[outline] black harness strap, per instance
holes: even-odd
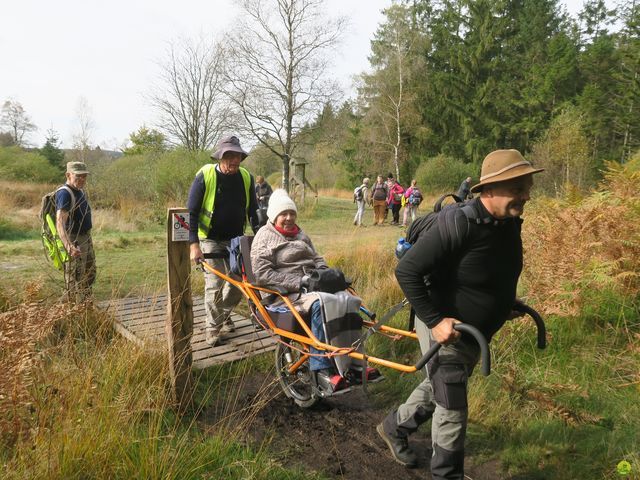
[[[229,253],[219,252],[221,253],[207,253],[203,254],[203,257],[207,259],[227,258],[229,257]]]

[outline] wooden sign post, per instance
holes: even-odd
[[[172,384],[172,393],[174,402],[182,411],[191,405],[193,393],[193,380],[191,375],[192,363],[192,352],[190,343],[193,332],[193,304],[191,292],[190,277],[191,268],[189,254],[189,217],[188,210],[183,208],[169,208],[168,212],[167,231],[167,255],[168,293],[166,331],[168,341],[170,376]]]

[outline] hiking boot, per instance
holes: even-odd
[[[205,341],[209,346],[214,347],[223,343],[220,333],[212,329],[206,329],[205,332]]]
[[[316,380],[318,389],[323,396],[330,396],[338,394],[345,393],[350,390],[348,383],[345,378],[338,374],[331,368],[327,368],[315,371]]]
[[[415,467],[417,464],[417,456],[409,446],[407,437],[390,434],[384,429],[383,422],[377,425],[376,429],[378,433],[388,446],[393,457],[397,462],[407,467]]]
[[[227,319],[223,324],[220,330],[220,334],[223,335],[233,333],[236,331],[234,323],[231,319]]]

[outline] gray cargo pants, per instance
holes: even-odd
[[[94,249],[90,232],[83,234],[70,234],[69,237],[80,250],[82,254],[78,257],[69,257],[69,261],[64,264],[65,291],[66,300],[75,303],[81,303],[91,298],[92,290],[92,286],[96,278],[96,265]]]
[[[431,461],[431,471],[433,480],[462,480],[464,476],[464,445],[468,415],[467,394],[467,382],[479,358],[479,348],[473,338],[463,338],[455,344],[442,347],[424,371],[425,379],[417,386],[404,403],[388,414],[383,423],[385,431],[404,438],[417,430],[420,425],[432,418],[432,435],[433,453]],[[432,341],[429,330],[423,322],[416,318],[416,330],[423,353],[427,351]]]
[[[210,329],[217,335],[225,322],[228,321],[233,309],[238,304],[242,297],[241,291],[215,274],[205,271],[205,278],[204,297],[206,317],[205,322],[205,329]],[[228,251],[229,241],[220,241],[204,239],[200,241],[200,246],[203,254],[217,254],[224,255],[224,258],[205,258],[206,262],[217,270],[230,276],[229,268]]]

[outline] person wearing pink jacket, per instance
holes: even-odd
[[[404,192],[404,188],[394,179],[391,179],[391,187],[389,190],[389,194],[387,202],[392,212],[393,217],[393,221],[390,225],[399,225],[399,213],[402,206],[402,196]]]

